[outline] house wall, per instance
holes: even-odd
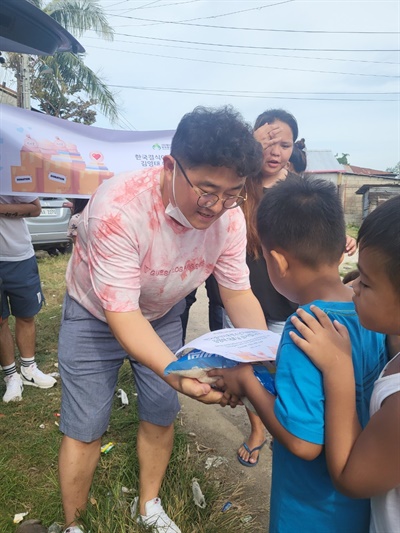
[[[341,183],[338,187],[344,208],[346,224],[361,225],[363,218],[363,198],[361,194],[357,195],[356,192],[362,185],[384,185],[399,184],[399,180],[375,177],[371,177],[363,175],[357,175],[343,174],[341,180],[339,179]]]
[[[17,106],[17,102],[16,95],[10,94],[7,90],[3,90],[2,86],[1,88],[0,86],[0,104],[4,104],[13,106]]]
[[[372,176],[360,175],[335,172],[319,172],[313,171],[312,174],[314,178],[324,179],[333,183],[338,186],[338,192],[344,208],[345,218],[347,224],[353,224],[357,226],[361,225],[363,218],[363,196],[355,192],[364,185],[385,185],[400,184],[400,179],[391,179]]]
[[[393,197],[400,194],[400,186],[392,187],[389,185],[386,187],[371,187],[363,196],[363,218],[364,218],[381,204]]]

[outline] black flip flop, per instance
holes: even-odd
[[[259,446],[255,447],[252,449],[249,448],[247,444],[244,441],[242,445],[244,447],[251,457],[252,454],[257,451],[261,451],[264,446],[267,442],[268,439],[265,439],[263,443]],[[237,454],[237,458],[240,463],[244,466],[249,467],[253,467],[257,465],[259,461],[259,456],[256,461],[256,462],[252,463],[248,461],[246,461]]]

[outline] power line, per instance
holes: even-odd
[[[282,67],[277,67],[262,65],[254,65],[207,60],[194,58],[188,58],[155,54],[143,52],[123,50],[118,50],[114,49],[113,51],[116,52],[133,53],[133,54],[164,58],[170,59],[174,59],[198,62],[232,66],[236,66],[266,69],[301,72],[309,72],[321,74],[336,74],[348,76],[377,77],[398,79],[400,76],[387,75],[383,74],[371,74],[331,71],[326,71],[311,69],[305,69]],[[104,50],[108,50],[107,48],[103,48]]]
[[[197,24],[184,21],[170,21],[154,19],[150,19],[128,16],[114,14],[110,13],[111,16],[122,18],[126,18],[143,22],[150,22],[163,24],[167,24],[189,26],[193,26],[205,28],[224,29],[247,31],[274,32],[297,33],[322,34],[332,34],[336,35],[347,34],[354,35],[352,34],[367,35],[399,35],[400,32],[396,31],[392,32],[384,31],[340,31],[318,30],[306,30],[284,29],[244,27]],[[204,17],[201,19],[212,18],[216,18],[216,16]],[[283,3],[291,2],[295,0],[286,0]],[[267,8],[272,6],[263,6]],[[199,20],[197,19],[188,19],[191,20]],[[272,4],[276,6],[280,4]]]
[[[144,39],[151,40],[157,40],[167,42],[176,42],[188,44],[193,44],[205,46],[210,46],[232,48],[260,49],[265,50],[299,51],[335,52],[400,52],[400,49],[334,49],[312,48],[303,48],[295,47],[297,48],[283,47],[257,46],[247,45],[240,45],[216,43],[211,43],[195,41],[181,40],[160,38],[127,34],[115,32],[114,35]],[[93,29],[88,31],[94,31]]]
[[[128,2],[129,1],[131,0],[122,0],[120,1],[115,3],[108,6],[108,8],[113,7],[117,5],[123,4]]]
[[[119,126],[123,127],[137,131],[137,128],[130,122],[126,116],[126,115],[119,111],[118,114],[119,121],[118,124]]]
[[[155,9],[167,7],[176,5],[180,6],[185,4],[189,4],[201,1],[204,1],[202,0],[185,0],[185,1],[169,3],[170,4],[164,4],[156,6],[148,4],[147,6],[141,6],[137,8],[132,8],[135,9],[145,9],[143,8],[150,9]],[[120,11],[124,11],[123,9]],[[110,15],[114,15],[112,14],[110,13]]]
[[[326,98],[282,96],[276,96],[272,93],[268,94],[241,94],[246,92],[244,91],[230,92],[223,90],[215,92],[207,90],[190,89],[168,88],[157,87],[139,86],[117,85],[109,85],[110,87],[128,89],[148,91],[188,94],[194,94],[206,96],[217,96],[243,98],[273,99],[284,100],[300,100],[323,101],[369,102],[392,102],[399,101],[396,99],[383,99],[345,98]],[[341,94],[339,93],[314,93],[317,94]],[[342,93],[345,94],[359,94],[357,93]],[[315,94],[313,93],[300,93],[303,94]],[[285,92],[279,92],[278,94],[282,94]],[[293,95],[297,93],[289,93]]]
[[[180,6],[184,4],[192,4],[195,2],[200,2],[203,0],[186,0],[183,2],[174,2],[170,4],[163,4],[156,6],[152,4],[156,4],[162,0],[156,0],[156,1],[146,5],[132,8],[125,12],[125,8],[117,11],[124,11],[122,12],[127,13],[130,11],[135,11],[138,9],[158,9],[161,7]],[[114,13],[110,13],[111,16],[114,16]]]
[[[219,18],[236,14],[240,14],[246,12],[257,10],[259,10],[284,4],[294,2],[294,0],[282,0],[282,1],[272,4],[250,8],[245,9],[236,11],[217,15],[213,15],[205,17],[199,17],[183,21],[179,21],[183,23],[194,21],[197,20],[203,20]]]
[[[355,92],[357,91],[349,92],[327,91],[323,92],[313,91],[259,91],[239,90],[235,90],[234,93],[237,93],[251,95],[265,95],[284,94],[319,95],[354,95],[352,96],[361,95],[397,95],[400,94],[394,91],[388,92]],[[206,92],[217,93],[232,93],[232,90],[222,89],[200,89],[196,88],[158,87],[126,86],[119,86],[121,87],[144,88],[149,88],[172,91],[199,92],[208,93]]]
[[[162,0],[155,0],[147,4],[141,6],[125,9],[122,10],[124,15],[127,13],[137,10],[148,8],[149,6],[158,7],[160,6],[154,6],[154,4],[156,4],[160,2]]]
[[[230,12],[222,14],[209,16],[205,17],[200,17],[178,21],[181,23],[188,23],[192,21],[201,20],[213,19],[227,16],[235,14],[238,14],[255,10],[259,10],[283,4],[290,3],[294,2],[294,0],[281,0],[283,1],[272,4],[239,10],[234,12]],[[147,25],[157,25],[167,23],[163,21],[151,21],[152,23]],[[110,15],[118,17],[123,15],[118,15],[110,13]],[[135,18],[133,17],[123,17],[126,18]],[[165,7],[164,5],[156,7]],[[126,13],[130,11],[129,9]],[[142,19],[145,20],[147,19]]]
[[[231,54],[236,54],[266,57],[274,57],[290,59],[301,59],[344,62],[369,63],[387,65],[398,65],[398,62],[376,61],[372,60],[350,59],[334,58],[318,57],[302,56],[275,54],[263,54],[255,52],[247,52],[227,50],[215,50],[203,48],[189,47],[152,43],[146,43],[135,41],[130,41],[114,39],[113,43],[118,42],[128,44],[134,44],[152,46],[175,48],[182,50],[194,50],[196,51]],[[179,42],[175,40],[153,38],[157,40]],[[85,37],[88,39],[92,39],[98,41],[98,37]],[[91,48],[100,49],[106,49],[92,45]],[[148,39],[153,39],[151,38],[145,37]]]

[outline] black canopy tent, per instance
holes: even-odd
[[[0,0],[0,51],[39,55],[52,55],[57,52],[64,52],[69,51],[75,53],[83,53],[86,51],[79,42],[57,22],[41,10],[27,0]]]

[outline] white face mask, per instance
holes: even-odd
[[[182,212],[177,205],[175,194],[175,180],[176,164],[174,161],[174,166],[172,180],[172,191],[173,201],[176,205],[174,207],[170,201],[165,209],[166,214],[172,218],[183,226],[190,229],[195,229],[194,227],[188,220]]]

